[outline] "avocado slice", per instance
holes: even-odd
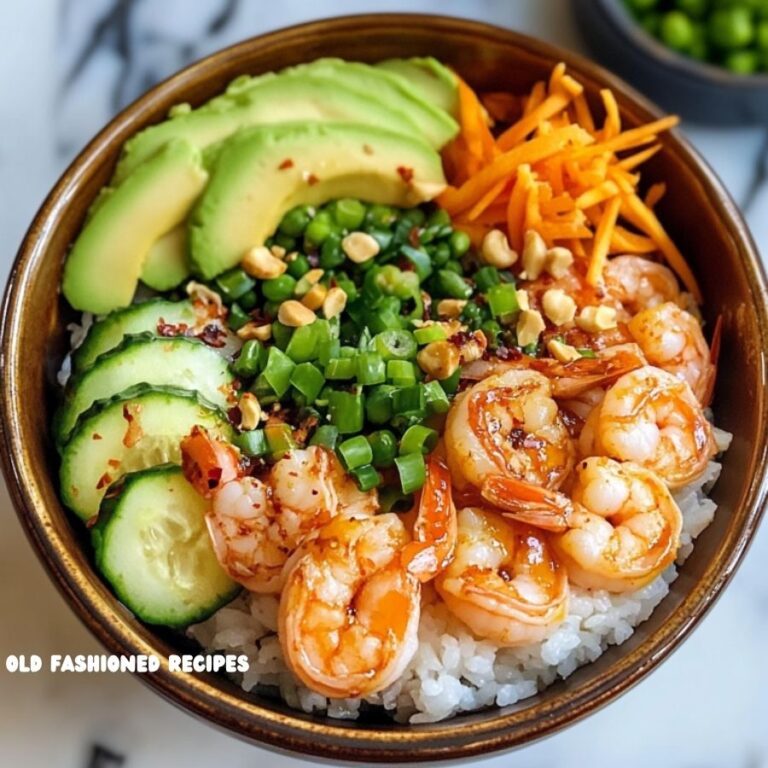
[[[174,139],[140,166],[122,183],[99,196],[98,202],[73,245],[65,263],[62,285],[63,295],[75,309],[101,314],[131,304],[145,257],[156,241],[185,219],[189,210],[204,188],[208,177],[200,151],[188,142]]]
[[[297,204],[317,205],[335,198],[354,197],[371,202],[408,207],[433,198],[446,186],[440,158],[437,152],[422,141],[376,127],[339,123],[310,123],[263,126],[244,130],[223,143],[211,171],[211,179],[190,217],[190,254],[193,270],[207,280],[239,263],[249,248],[261,245],[275,230],[285,212]]]
[[[391,109],[407,115],[416,123],[421,134],[429,144],[438,149],[442,147],[458,133],[458,125],[454,118],[436,105],[428,101],[402,76],[378,67],[358,62],[349,62],[341,59],[325,58],[283,70],[279,76],[321,76],[331,78],[336,86],[344,86],[381,101]],[[253,78],[241,77],[232,82],[224,95],[212,100],[211,106],[223,106],[228,99],[241,97],[261,82],[260,77]]]
[[[391,59],[380,62],[374,65],[387,71],[403,77],[424,100],[435,105],[454,117],[458,117],[458,81],[456,75],[438,60],[432,57],[415,57],[408,59]]]
[[[142,267],[140,278],[144,284],[158,291],[166,291],[177,287],[191,272],[188,256],[188,236],[186,223],[181,223],[154,243],[148,252]]]
[[[184,139],[202,150],[226,138],[240,129],[256,125],[300,121],[347,121],[373,125],[409,135],[419,135],[419,126],[406,112],[393,109],[373,95],[350,88],[328,76],[314,75],[308,73],[255,78],[246,92],[226,98],[218,97],[197,110],[183,112],[159,124],[149,127],[127,141],[115,173],[115,179],[118,183],[172,138]]]

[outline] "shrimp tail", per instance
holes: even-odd
[[[562,494],[535,486],[515,478],[496,475],[484,479],[481,492],[484,499],[502,512],[504,516],[526,524],[552,532],[559,533],[567,531],[574,509],[571,501]]]
[[[231,444],[211,437],[205,429],[195,425],[189,434],[181,440],[182,468],[185,477],[200,495],[207,499],[211,497],[218,488],[242,475],[239,453]]]

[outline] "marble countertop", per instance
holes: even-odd
[[[470,17],[527,32],[575,50],[583,50],[566,0],[291,0],[269,5],[256,0],[28,0],[23,3],[0,2],[0,239],[0,285],[4,283],[16,247],[43,196],[72,157],[113,114],[149,86],[190,61],[242,38],[311,18],[366,11],[423,11]],[[689,640],[655,673],[615,703],[580,724],[522,751],[481,761],[486,766],[558,767],[563,766],[697,768],[768,766],[768,667],[764,655],[768,637],[768,581],[764,576],[768,553],[768,526],[764,526],[729,589]],[[129,675],[12,675],[0,667],[0,765],[156,768],[182,764],[192,768],[216,764],[235,768],[303,765],[307,762],[246,745],[173,708]],[[25,541],[0,480],[0,659],[11,653],[97,653],[101,650],[56,592]],[[768,132],[765,128],[715,129],[686,125],[682,128],[715,169],[747,215],[758,244],[768,253]]]

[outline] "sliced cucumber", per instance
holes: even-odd
[[[237,595],[240,587],[227,576],[217,561],[205,523],[207,504],[185,479],[180,468],[163,466],[128,474],[118,495],[105,500],[92,533],[96,565],[122,602],[143,622],[174,627],[183,627],[205,619]]]
[[[232,429],[224,413],[206,402],[194,393],[169,387],[157,387],[141,384],[122,392],[111,399],[98,401],[80,417],[63,452],[60,473],[61,492],[64,503],[83,520],[89,520],[98,513],[100,504],[109,486],[127,473],[166,463],[180,464],[180,441],[196,424],[205,427],[212,435],[232,440]]]
[[[162,322],[173,325],[184,323],[193,327],[197,319],[191,302],[186,300],[174,302],[163,299],[153,299],[111,313],[91,327],[84,341],[73,353],[73,369],[77,371],[85,369],[93,363],[98,356],[118,346],[126,335],[147,332],[157,334],[158,324]]]
[[[232,385],[234,378],[225,359],[215,351],[199,341],[183,337],[159,338],[146,334],[127,336],[119,347],[97,358],[93,365],[75,377],[62,405],[55,416],[54,433],[58,444],[61,448],[67,441],[78,417],[99,400],[111,397],[132,386],[141,383],[174,386],[196,392],[216,406],[227,409],[233,396]]]

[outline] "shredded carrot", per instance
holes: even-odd
[[[654,208],[658,202],[662,199],[666,192],[666,184],[662,182],[663,183],[657,183],[651,186],[648,190],[645,197],[645,204],[650,208]]]
[[[606,205],[595,234],[592,252],[586,278],[587,282],[593,286],[597,286],[601,283],[603,269],[606,262],[612,234],[618,217],[621,201],[620,197],[613,197]]]
[[[459,82],[459,134],[443,152],[448,185],[437,202],[451,214],[457,227],[468,234],[476,246],[490,229],[503,227],[514,250],[521,250],[527,229],[536,229],[548,246],[561,245],[570,248],[591,285],[599,286],[608,256],[620,253],[645,255],[659,252],[698,301],[701,295],[692,273],[653,210],[666,191],[664,183],[655,183],[642,193],[640,167],[660,151],[659,135],[678,123],[678,117],[671,116],[626,129],[615,95],[606,88],[588,100],[583,85],[568,73],[564,64],[558,64],[547,79],[535,83],[527,96],[497,92],[486,94],[480,99],[464,81]],[[489,114],[503,125],[495,137],[490,125]]]

